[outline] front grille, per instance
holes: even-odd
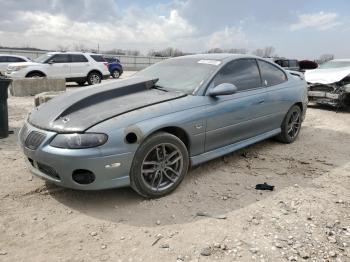
[[[42,133],[36,131],[32,131],[27,137],[25,140],[25,146],[30,149],[32,150],[36,150],[41,144],[44,141],[46,137],[46,135]]]
[[[328,92],[332,92],[334,91],[334,87],[327,85],[313,85],[315,86],[310,86],[309,89],[311,91],[319,91]]]
[[[47,165],[41,163],[37,163],[37,166],[40,171],[45,174],[55,179],[61,180],[60,179],[60,178],[58,174],[55,169]]]

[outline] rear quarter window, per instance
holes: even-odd
[[[98,55],[91,55],[91,59],[92,58],[97,62],[106,62],[106,61],[102,56]]]
[[[17,62],[25,62],[27,61],[23,59],[18,57],[8,57],[8,62],[14,63]]]
[[[262,81],[265,86],[272,86],[280,84],[286,81],[287,81],[287,77],[284,71],[283,71],[276,66],[273,65],[267,62],[260,60],[258,60],[258,62],[261,74]]]
[[[72,64],[73,63],[79,63],[88,62],[87,58],[83,55],[71,55]]]

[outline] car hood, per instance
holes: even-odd
[[[22,66],[34,66],[40,64],[35,62],[29,61],[28,62],[24,62],[12,63],[9,64],[9,67]]]
[[[305,80],[310,83],[319,84],[330,84],[335,83],[340,81],[349,75],[350,75],[350,67],[345,67],[343,68],[322,69],[308,70],[305,73]]]
[[[177,92],[168,92],[152,88],[158,79],[139,77],[134,77],[116,82],[102,84],[68,92],[52,99],[32,111],[28,118],[29,123],[41,129],[62,133],[82,132],[99,123],[106,120],[138,109],[176,99],[186,96],[186,94]]]

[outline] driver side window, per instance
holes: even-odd
[[[255,59],[238,59],[230,62],[222,68],[214,78],[214,86],[224,83],[229,83],[233,84],[238,88],[238,92],[257,88],[262,87],[262,85],[259,70]]]

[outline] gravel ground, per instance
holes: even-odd
[[[349,113],[336,112],[323,108],[310,107],[299,138],[294,144],[286,145],[270,140],[260,143],[192,169],[181,185],[172,195],[156,200],[146,200],[141,198],[130,189],[122,189],[90,192],[76,191],[53,186],[31,175],[25,167],[24,158],[17,144],[16,135],[33,103],[33,98],[18,98],[10,97],[9,102],[10,126],[16,133],[0,141],[0,261],[213,261],[350,261],[350,120]],[[265,182],[275,185],[275,192],[254,190],[256,184]]]

